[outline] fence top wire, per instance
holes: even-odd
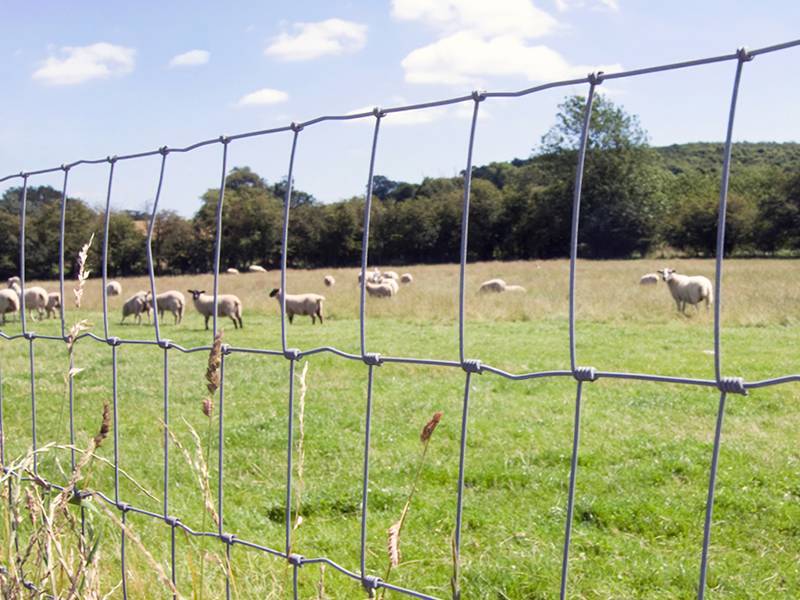
[[[375,110],[356,113],[340,115],[323,115],[309,120],[275,128],[250,131],[228,136],[223,135],[194,143],[184,147],[175,147],[163,146],[154,150],[118,155],[111,155],[104,158],[92,159],[83,159],[53,167],[10,174],[0,178],[0,183],[14,179],[65,171],[81,165],[88,165],[122,161],[176,152],[185,153],[201,147],[219,143],[226,144],[234,140],[294,131],[326,121],[342,121],[375,117]],[[673,70],[677,70],[739,59],[741,50],[733,53],[612,73],[602,73],[602,80],[619,79]],[[487,98],[500,98],[519,97],[554,88],[591,83],[597,75],[590,74],[585,77],[551,82],[515,91],[482,91],[481,94]],[[384,115],[449,105],[470,101],[475,95],[469,94],[446,99],[414,104],[380,109]],[[800,39],[746,51],[750,58],[765,54],[800,46]]]

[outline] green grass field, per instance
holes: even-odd
[[[571,598],[688,598],[696,593],[708,477],[719,392],[712,388],[602,379],[585,387],[569,585]],[[487,373],[472,378],[462,545],[463,598],[552,598],[558,596],[576,385],[570,378],[512,381]],[[709,567],[710,598],[800,598],[800,387],[795,383],[729,396],[723,432]],[[455,517],[460,423],[465,377],[462,369],[386,364],[375,369],[367,565],[370,573],[382,577],[387,567],[386,530],[399,518],[421,453],[420,430],[435,411],[443,411],[401,539],[401,564],[391,572],[390,583],[449,598],[452,567],[450,543]],[[713,277],[713,261],[640,261],[578,262],[577,349],[579,364],[603,369],[714,379],[713,312],[680,317],[665,285],[640,288],[638,277],[663,266]],[[304,472],[301,499],[302,524],[293,532],[293,550],[307,557],[326,556],[352,571],[358,571],[361,491],[367,366],[324,353],[302,360],[309,363],[304,424]],[[224,529],[244,539],[283,550],[289,363],[285,358],[235,353],[225,358]],[[470,264],[468,268],[466,356],[515,373],[568,368],[568,261]],[[723,372],[749,381],[800,372],[800,290],[797,260],[727,260],[723,288]],[[125,344],[118,349],[119,464],[149,495],[123,477],[121,499],[138,507],[160,513],[163,493],[163,349]],[[458,360],[457,297],[458,267],[443,265],[404,268],[417,278],[394,299],[368,301],[367,350],[381,354]],[[327,344],[359,354],[357,269],[288,272],[289,292],[315,291],[327,295],[323,327],[299,316],[288,330],[288,346],[305,349]],[[237,293],[245,303],[243,331],[223,319],[224,342],[239,347],[280,348],[279,305],[266,294],[278,281],[278,272],[220,277],[220,292]],[[69,441],[66,385],[67,351],[62,342],[34,341],[39,443]],[[0,367],[7,457],[23,455],[31,444],[28,341],[0,341]],[[85,338],[75,345],[75,415],[79,446],[85,446],[99,426],[103,402],[111,400],[111,347]],[[169,351],[171,431],[193,452],[189,424],[205,439],[210,426],[202,411],[207,353]],[[235,545],[232,550],[234,597],[288,598],[292,574],[284,561]],[[200,597],[196,577],[203,560],[206,565],[206,599],[223,594],[222,543],[178,536],[178,588],[186,597]],[[170,447],[170,512],[194,529],[215,528],[203,515],[203,498],[196,476],[174,444]],[[311,564],[300,569],[301,598],[364,598],[358,582]],[[130,597],[167,597],[142,552],[128,544]],[[146,278],[123,279],[123,297],[109,299],[109,335],[153,340],[153,327],[119,323],[121,302],[137,289],[149,289]],[[187,347],[211,344],[211,335],[190,303],[182,326],[165,317],[161,335]],[[156,560],[168,569],[169,527],[148,517],[129,515],[129,522]],[[66,323],[89,318],[94,334],[103,333],[99,280],[91,279],[80,311],[67,302]],[[109,523],[100,551],[106,592],[119,582],[119,535]],[[56,481],[64,481],[69,452],[59,449],[43,456],[40,473]],[[493,276],[527,287],[527,294],[477,295],[478,283]],[[113,469],[98,461],[81,487],[113,492]],[[211,276],[158,278],[159,291],[211,286]],[[36,333],[60,334],[58,321],[30,322]],[[216,499],[216,429],[212,429],[211,480]],[[321,285],[325,272],[337,277],[334,289]],[[111,438],[98,454],[113,459]],[[2,327],[8,335],[20,332],[18,321]]]

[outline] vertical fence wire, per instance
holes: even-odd
[[[122,595],[127,599],[126,538],[127,512],[132,511],[162,519],[170,528],[170,565],[172,583],[176,582],[175,534],[178,527],[191,535],[214,536],[226,545],[226,598],[231,598],[232,546],[241,543],[287,559],[292,568],[292,594],[299,598],[299,567],[308,563],[324,563],[358,581],[371,592],[380,587],[414,597],[429,598],[433,596],[387,583],[367,573],[367,546],[370,451],[372,424],[374,368],[384,362],[379,354],[367,353],[366,322],[366,272],[368,261],[371,204],[378,137],[383,116],[401,109],[375,109],[370,113],[341,117],[324,117],[287,127],[209,140],[178,150],[184,152],[215,143],[222,143],[220,186],[216,209],[216,232],[214,249],[213,334],[218,334],[219,279],[222,238],[222,220],[229,142],[240,137],[289,131],[293,132],[283,212],[280,279],[281,353],[289,362],[285,535],[283,552],[241,540],[224,530],[224,413],[225,355],[242,350],[224,345],[220,362],[217,490],[218,526],[216,532],[195,532],[170,515],[170,447],[169,350],[177,346],[162,338],[158,316],[154,315],[155,341],[163,350],[163,515],[138,509],[122,501],[120,493],[120,449],[118,381],[118,347],[125,342],[148,343],[109,337],[107,290],[110,209],[115,162],[161,154],[158,186],[146,238],[147,261],[151,295],[155,304],[156,288],[152,241],[169,148],[164,147],[156,151],[95,161],[81,161],[55,169],[16,175],[22,180],[20,203],[20,295],[22,336],[28,341],[33,471],[37,473],[36,388],[34,341],[39,337],[27,328],[25,294],[25,257],[27,200],[29,175],[63,170],[59,247],[60,333],[63,341],[75,343],[66,336],[64,285],[65,279],[65,232],[68,178],[71,168],[80,163],[109,163],[102,255],[102,301],[104,338],[93,338],[111,345],[113,421],[114,485],[113,502],[122,518],[120,549]],[[362,360],[368,367],[365,419],[359,564],[358,572],[349,571],[326,558],[307,559],[294,553],[291,527],[293,475],[294,381],[297,362],[304,353],[288,347],[285,302],[289,222],[293,185],[293,170],[299,132],[306,126],[329,119],[369,118],[375,117],[365,200],[362,244],[359,319],[361,356],[330,349],[346,358]],[[714,348],[714,381],[671,378],[678,383],[717,386],[720,391],[706,505],[698,598],[702,600],[705,594],[709,546],[724,413],[728,393],[746,394],[748,387],[741,378],[723,377],[721,357],[721,296],[727,202],[734,117],[743,64],[762,53],[800,46],[800,40],[751,52],[741,48],[736,54],[649,68],[608,76],[618,78],[736,59],[737,63],[727,126],[719,204],[715,265]],[[459,446],[459,464],[453,545],[454,559],[459,565],[462,537],[464,486],[472,374],[488,370],[513,379],[529,378],[482,366],[479,360],[466,360],[465,339],[465,296],[473,149],[480,102],[491,96],[519,96],[560,85],[575,84],[574,80],[531,88],[517,93],[495,93],[475,92],[470,96],[405,107],[401,110],[415,110],[472,100],[473,106],[463,190],[459,269],[458,318],[459,362],[418,359],[391,359],[400,362],[462,367],[465,377]],[[597,375],[665,382],[668,378],[648,374],[598,373],[591,367],[580,367],[576,351],[576,331],[575,298],[581,194],[595,89],[605,78],[601,72],[586,77],[589,86],[583,118],[574,185],[570,241],[569,306],[570,372],[577,382],[568,496],[560,584],[560,598],[566,598],[580,435],[583,382],[597,380]],[[7,455],[4,415],[4,373],[0,370],[0,459],[5,467]],[[69,377],[69,395],[71,466],[75,469],[74,385]],[[800,380],[800,376],[793,375],[748,385],[758,387]],[[452,595],[460,597],[457,581]],[[529,374],[546,377],[557,373]],[[70,372],[75,366],[70,352]],[[0,331],[4,339],[14,339]]]
[[[161,161],[158,181],[146,237],[146,255],[152,303],[154,328],[156,340],[161,341],[159,314],[157,303],[157,292],[155,280],[153,255],[152,248],[152,240],[155,222],[157,218],[159,201],[161,194],[164,176],[166,161],[168,153],[163,147],[161,150]]]

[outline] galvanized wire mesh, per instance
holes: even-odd
[[[118,510],[124,525],[128,512],[148,516],[170,527],[171,577],[175,583],[176,529],[181,529],[189,535],[215,538],[225,546],[228,559],[234,546],[245,546],[287,561],[293,568],[293,597],[298,598],[298,571],[303,565],[326,564],[373,592],[381,588],[418,598],[433,598],[425,593],[393,585],[366,571],[371,424],[375,368],[390,362],[462,369],[465,373],[455,514],[454,559],[458,560],[461,549],[464,481],[467,455],[468,415],[472,375],[488,373],[515,381],[543,378],[566,377],[576,380],[573,437],[561,574],[560,597],[567,595],[570,542],[577,475],[583,391],[585,385],[601,378],[660,382],[714,388],[720,392],[708,486],[697,598],[704,598],[716,477],[727,394],[747,394],[748,390],[800,381],[800,374],[791,374],[757,381],[725,376],[722,366],[721,321],[723,258],[732,137],[737,97],[744,64],[759,55],[800,46],[800,39],[755,50],[742,49],[730,54],[610,74],[598,72],[583,78],[555,82],[511,92],[476,91],[469,95],[413,105],[373,110],[356,114],[323,116],[302,123],[205,140],[186,147],[163,147],[153,151],[68,163],[59,167],[30,171],[0,178],[0,182],[21,180],[20,230],[21,334],[10,335],[0,330],[0,338],[8,342],[23,338],[28,344],[32,448],[37,449],[36,375],[35,342],[68,342],[63,301],[61,308],[61,336],[39,335],[27,326],[25,305],[25,238],[26,204],[29,180],[38,175],[63,172],[60,232],[60,292],[64,299],[64,230],[69,172],[82,165],[109,164],[102,256],[103,337],[87,331],[77,337],[110,346],[112,369],[114,488],[111,494],[100,491],[93,494]],[[374,119],[363,227],[360,296],[360,354],[349,353],[328,345],[304,350],[287,347],[285,298],[281,295],[281,347],[277,349],[222,346],[218,417],[217,496],[218,527],[216,531],[195,531],[171,513],[168,428],[170,415],[169,381],[171,352],[191,353],[210,350],[211,346],[183,347],[161,336],[158,311],[154,311],[155,339],[125,339],[109,336],[107,293],[108,230],[115,164],[160,154],[161,163],[156,194],[146,238],[148,271],[152,296],[157,296],[153,264],[152,237],[168,157],[173,153],[187,153],[207,145],[221,146],[221,177],[216,212],[213,333],[217,333],[218,284],[228,146],[241,139],[292,132],[283,212],[280,285],[286,290],[287,251],[295,153],[302,130],[321,122]],[[715,271],[714,342],[715,379],[702,379],[639,373],[602,371],[579,363],[576,348],[575,294],[581,190],[592,106],[596,88],[606,81],[731,61],[736,65],[728,117],[718,216]],[[583,84],[588,86],[575,178],[571,228],[569,286],[569,330],[570,362],[569,369],[514,374],[465,356],[465,287],[473,149],[480,105],[493,98],[522,97],[549,89]],[[373,178],[381,121],[392,113],[418,110],[459,103],[472,103],[462,203],[458,316],[459,361],[381,355],[367,350],[366,288]],[[330,353],[348,360],[364,362],[368,372],[367,400],[365,417],[359,567],[352,570],[325,557],[303,557],[291,548],[292,462],[294,419],[294,374],[298,360],[320,353]],[[242,538],[224,529],[224,431],[225,355],[245,353],[282,357],[289,361],[285,518],[285,545],[276,549]],[[165,424],[163,466],[163,510],[157,514],[125,502],[120,495],[117,352],[121,345],[153,345],[163,349],[163,419]],[[120,548],[122,593],[127,598],[126,539],[122,530]],[[6,453],[2,409],[2,382],[0,378],[0,458],[5,466]],[[74,446],[73,381],[69,380],[70,443]],[[232,593],[228,578],[225,597]],[[70,461],[75,468],[74,449]],[[64,489],[53,481],[52,488]]]

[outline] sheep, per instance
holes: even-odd
[[[393,271],[388,271],[381,273],[381,275],[382,279],[386,280],[390,279],[392,280],[399,281],[400,277],[397,272]]]
[[[243,306],[241,300],[236,296],[232,294],[218,294],[217,316],[229,316],[234,324],[235,328],[243,328],[242,315]],[[198,290],[188,289],[189,293],[192,294],[193,302],[196,309],[199,313],[205,317],[205,328],[208,329],[208,322],[213,313],[214,297],[205,293],[205,290]]]
[[[311,316],[313,325],[316,321],[316,317],[319,317],[320,323],[323,323],[322,307],[325,300],[324,296],[313,293],[306,293],[302,294],[285,294],[285,311],[291,324],[295,314]],[[269,295],[276,298],[280,305],[283,294],[280,288],[273,288]]]
[[[335,278],[331,275],[326,275],[323,280],[326,287],[332,287],[336,284]]]
[[[414,280],[413,276],[409,273],[405,273],[401,275],[400,280],[401,283],[408,284],[412,283]]]
[[[136,324],[141,324],[142,320],[141,313],[146,313],[149,319],[151,300],[150,292],[139,291],[125,301],[122,307],[122,318],[120,324],[124,323],[126,317],[133,315],[135,320]]]
[[[47,317],[48,319],[52,317],[55,318],[56,314],[56,309],[61,309],[61,296],[59,292],[52,292],[48,294],[48,300],[46,306]]]
[[[397,283],[390,279],[384,282],[378,283],[366,282],[366,291],[370,296],[382,298],[394,296],[397,292]]]
[[[640,278],[639,283],[641,285],[656,285],[660,278],[658,273],[647,273]]]
[[[506,285],[505,290],[507,292],[518,292],[522,293],[526,292],[526,288],[522,286],[518,285]]]
[[[701,301],[705,300],[707,311],[714,300],[713,287],[709,279],[703,276],[689,276],[676,273],[673,269],[665,268],[659,271],[663,279],[667,284],[676,303],[677,310],[685,315],[686,304],[692,304],[699,311],[698,305]]]
[[[10,313],[12,314],[18,312],[20,308],[20,304],[19,297],[13,289],[2,289],[0,292],[0,315],[2,319],[2,324],[6,324],[6,313]]]
[[[44,316],[48,301],[48,292],[43,288],[36,285],[31,287],[26,287],[24,296],[25,302],[25,307],[33,319],[33,310],[36,310],[39,320],[41,320]],[[20,285],[22,280],[15,276],[8,279],[8,287],[12,289],[21,299],[22,293]]]
[[[186,302],[183,294],[175,289],[158,294],[156,297],[155,307],[158,312],[159,318],[163,319],[165,311],[170,311],[174,318],[174,324],[179,324],[182,320],[185,309]],[[152,296],[148,292],[148,297]]]
[[[117,281],[113,280],[107,282],[106,288],[106,292],[107,296],[117,296],[121,295],[122,291],[122,285]]]
[[[255,264],[248,266],[248,271],[251,272],[267,272],[267,269],[259,265]]]
[[[495,293],[500,293],[506,290],[506,284],[504,280],[500,279],[491,279],[484,282],[480,285],[479,292],[484,293],[490,292]]]
[[[231,267],[225,270],[225,272],[228,274],[238,274],[240,273],[238,269]]]
[[[378,283],[382,282],[382,276],[380,271],[376,266],[371,273],[367,274],[367,282]],[[359,272],[358,278],[358,282],[361,283],[361,275]]]

